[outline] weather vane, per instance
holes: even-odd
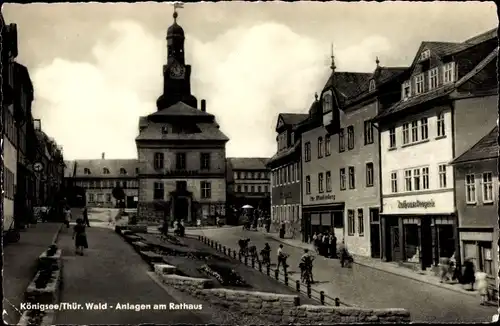
[[[182,9],[184,7],[184,3],[180,2],[175,2],[173,3],[174,11],[173,15],[174,21],[175,24],[176,22],[176,20],[178,16],[177,9]]]

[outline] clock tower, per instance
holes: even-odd
[[[183,28],[177,24],[177,20],[178,14],[176,9],[182,7],[174,5],[174,11],[173,15],[174,21],[172,25],[168,28],[166,37],[167,43],[167,54],[168,52],[167,63],[163,67],[164,86],[163,93],[157,100],[157,107],[158,111],[167,108],[180,101],[193,107],[197,108],[197,100],[191,93],[190,84],[191,66],[185,64],[185,57],[184,48],[185,36]]]

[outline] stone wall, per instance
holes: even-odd
[[[268,321],[275,323],[309,324],[328,323],[410,323],[410,313],[403,309],[365,309],[361,308],[305,305],[300,305],[300,297],[296,295],[290,295],[219,288],[212,288],[212,280],[194,278],[175,275],[175,267],[163,264],[157,264],[155,270],[162,282],[179,290],[184,291],[197,298],[228,309],[234,312],[249,315],[260,315]]]

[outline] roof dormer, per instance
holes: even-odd
[[[425,49],[425,50],[421,52],[419,59],[419,62],[424,62],[430,59],[430,54],[431,54],[429,49]]]
[[[90,175],[91,173],[90,169],[88,168],[84,168],[84,174],[86,175]]]
[[[375,91],[376,87],[375,80],[373,79],[371,79],[369,85],[369,92],[371,92]]]

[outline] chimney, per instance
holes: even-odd
[[[207,100],[203,99],[201,101],[201,110],[202,112],[206,112],[206,101]]]
[[[102,156],[103,161],[105,158],[105,153],[103,151]]]

